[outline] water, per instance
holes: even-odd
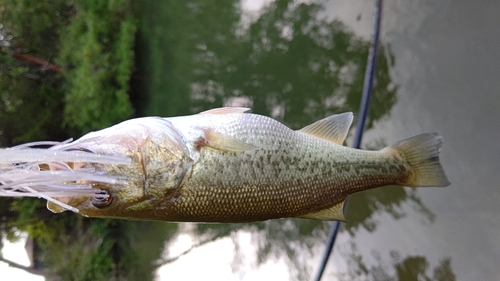
[[[498,126],[500,118],[496,111],[500,102],[497,92],[500,88],[500,83],[495,77],[500,71],[500,67],[492,62],[499,59],[500,55],[494,47],[500,39],[495,35],[499,20],[491,10],[500,7],[500,3],[485,3],[476,6],[464,1],[445,1],[438,4],[429,2],[421,3],[411,11],[405,4],[387,2],[385,19],[395,14],[393,21],[387,21],[385,28],[385,41],[392,45],[396,63],[392,71],[393,81],[401,85],[398,104],[392,109],[391,118],[374,129],[373,134],[389,136],[394,140],[416,128],[422,131],[438,131],[445,139],[442,160],[452,184],[449,188],[417,190],[417,194],[435,216],[433,224],[419,225],[417,216],[410,216],[400,222],[396,240],[387,239],[392,232],[374,236],[380,252],[389,245],[400,253],[405,252],[424,257],[432,265],[437,260],[449,259],[458,280],[498,280],[499,272],[495,265],[500,253],[498,241],[500,230],[495,218],[498,213],[498,208],[495,202],[499,202],[497,164],[495,159],[498,152],[495,145],[499,138]],[[396,226],[394,221],[388,220],[380,224],[380,228],[388,228],[382,224]]]
[[[388,187],[352,195],[347,217],[349,223],[343,226],[323,280],[494,280],[500,280],[500,246],[498,150],[500,116],[497,112],[500,105],[500,69],[498,1],[418,1],[386,0],[383,12],[382,41],[383,47],[368,127],[363,143],[365,148],[377,148],[423,132],[439,132],[445,140],[441,160],[452,185],[448,187],[414,189],[398,187]],[[190,113],[223,105],[251,106],[254,112],[273,116],[296,130],[333,112],[357,111],[362,85],[369,36],[372,29],[373,1],[326,1],[322,7],[296,5],[283,14],[287,1],[278,1],[275,8],[264,8],[252,1],[243,2],[254,14],[241,17],[228,1],[215,8],[196,1],[191,5],[168,6],[170,21],[158,16],[166,4],[157,4],[142,8],[143,18],[150,15],[150,20],[143,23],[139,44],[144,44],[138,55],[150,69],[145,81],[148,100],[144,104],[143,114],[164,116]],[[311,279],[317,269],[331,224],[312,220],[285,219],[252,224],[181,224],[177,227],[167,224],[154,224],[156,231],[144,236],[146,245],[164,245],[162,256],[164,263],[156,272],[158,280],[218,279],[227,280]]]

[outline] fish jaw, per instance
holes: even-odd
[[[90,183],[93,187],[101,190],[111,197],[110,205],[104,206],[96,206],[95,198],[81,197],[73,197],[57,198],[58,200],[75,208],[83,215],[93,217],[144,218],[143,211],[149,208],[153,208],[157,199],[167,197],[176,190],[193,164],[189,149],[181,135],[169,121],[158,117],[147,117],[128,120],[109,128],[87,134],[74,142],[57,148],[61,150],[84,150],[103,155],[126,156],[132,160],[130,165],[112,165],[92,163],[86,163],[86,168],[90,166],[99,173],[124,178],[124,183],[114,184]],[[49,203],[48,208],[56,212],[63,210]]]

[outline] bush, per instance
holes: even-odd
[[[73,129],[73,133],[79,134],[109,126],[128,118],[132,115],[133,111],[128,95],[129,89],[129,81],[133,64],[133,47],[136,28],[136,22],[130,11],[131,7],[128,1],[88,1],[78,0],[75,4],[76,13],[69,26],[62,31],[61,36],[62,45],[58,61],[61,65],[66,79],[65,118],[66,125]]]

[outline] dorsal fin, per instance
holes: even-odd
[[[298,217],[300,218],[305,218],[323,220],[336,220],[344,222],[347,222],[344,216],[344,212],[343,212],[345,201],[345,199],[343,202],[336,204],[333,206],[329,208],[321,210],[317,212],[311,213],[301,216]]]
[[[222,107],[220,108],[216,108],[204,111],[199,113],[200,114],[221,114],[240,113],[244,113],[250,111],[250,108],[240,107]]]
[[[343,143],[347,136],[349,128],[353,120],[353,115],[351,111],[346,113],[338,114],[327,117],[305,127],[298,131],[307,134],[330,141],[340,145]]]

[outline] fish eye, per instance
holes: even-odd
[[[107,206],[110,205],[113,199],[113,198],[107,191],[103,190],[101,191],[93,197],[92,196],[91,202],[93,205],[94,206],[98,208],[102,208]]]

